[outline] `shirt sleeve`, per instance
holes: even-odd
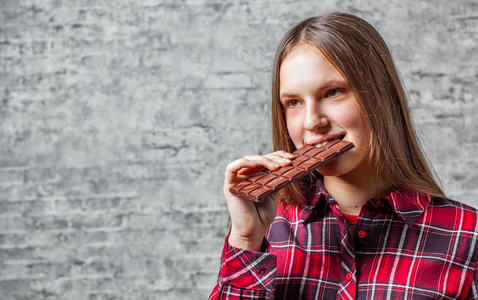
[[[276,274],[276,266],[277,258],[275,254],[251,251],[235,248],[229,245],[227,236],[221,261],[221,265],[217,284],[209,298],[210,300],[223,299],[274,299],[274,293],[275,287],[274,282]],[[265,239],[262,248],[267,250],[268,244]]]
[[[473,275],[473,278],[470,290],[466,299],[471,300],[473,299],[474,300],[478,299],[478,268],[475,268]]]

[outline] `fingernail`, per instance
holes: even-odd
[[[294,155],[290,154],[291,153],[286,153],[286,155],[287,157],[292,159],[293,157],[294,159]]]
[[[281,160],[287,163],[290,163],[292,161],[290,159],[286,158],[281,158]]]

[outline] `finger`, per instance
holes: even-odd
[[[249,155],[244,158],[251,160],[255,160],[259,162],[259,166],[252,168],[244,168],[238,171],[238,175],[244,175],[246,176],[254,174],[260,171],[265,168],[272,170],[276,170],[279,167],[283,167],[291,164],[291,161],[289,157],[285,155],[287,152],[282,153],[272,153],[267,155],[261,156],[257,156]]]
[[[271,156],[261,155],[248,155],[243,158],[250,160],[255,161],[267,168],[271,170],[274,170],[280,167],[280,162],[278,158],[275,158]]]
[[[258,161],[262,165],[270,170],[275,170],[279,168],[290,164],[291,160],[288,158],[282,155],[275,153],[270,153],[272,154],[262,155],[251,155],[245,156],[246,159]]]
[[[282,150],[278,150],[280,151],[277,151],[270,154],[276,154],[284,157],[289,159],[293,159],[294,157],[294,155],[288,152]]]
[[[225,183],[229,184],[236,181],[238,176],[238,172],[242,169],[246,169],[263,168],[264,166],[259,162],[255,160],[245,159],[247,158],[242,158],[228,164],[226,167],[225,178]]]
[[[247,177],[251,175],[261,171],[265,169],[265,167],[261,165],[253,168],[244,168],[238,171],[238,175]]]
[[[285,152],[281,153],[277,152],[276,152],[266,155],[265,156],[281,166],[285,166],[290,164],[293,157],[294,156],[291,157],[287,155],[289,153]]]
[[[229,183],[236,182],[240,176],[247,176],[258,172],[265,168],[273,171],[281,167],[291,164],[291,160],[294,156],[291,154],[284,151],[278,151],[265,155],[248,155],[229,164],[226,168],[225,183]]]

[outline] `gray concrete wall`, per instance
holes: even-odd
[[[279,40],[288,28],[305,17],[337,10],[354,13],[365,18],[379,29],[389,44],[409,92],[416,122],[424,139],[424,144],[449,196],[478,207],[478,86],[478,6],[475,0],[440,1],[424,0],[325,0],[321,1],[249,0],[236,1],[194,0],[172,1],[0,0],[0,296],[6,299],[205,299],[215,283],[227,217],[227,209],[221,192],[224,167],[229,161],[250,153],[270,152],[269,89],[272,57]]]

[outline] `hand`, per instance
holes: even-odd
[[[244,180],[250,175],[266,168],[270,170],[275,170],[282,166],[290,165],[293,155],[283,151],[277,151],[266,155],[249,155],[228,164],[225,171],[224,193],[230,214],[232,226],[229,238],[229,244],[233,247],[256,251],[259,251],[266,231],[276,216],[279,199],[279,193],[274,193],[259,202],[255,202],[232,194],[229,190],[230,187]]]

